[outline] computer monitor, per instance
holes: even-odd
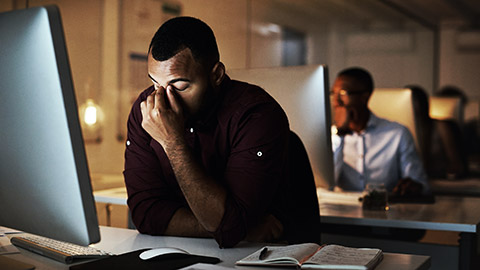
[[[0,225],[60,240],[83,245],[94,243],[100,241],[100,235],[84,146],[78,116],[77,107],[59,10],[54,6],[46,6],[13,11],[0,14],[0,138],[1,145],[0,156]]]
[[[429,114],[432,119],[441,120],[450,120],[455,121],[461,124],[463,123],[463,109],[461,103],[461,97],[433,96],[429,98]]]
[[[323,65],[317,65],[313,66],[302,66],[244,69],[231,69],[226,72],[233,79],[239,80],[258,85],[264,89],[277,100],[285,111],[289,119],[290,127],[301,139],[307,151],[314,175],[317,187],[331,188],[334,186],[333,165],[333,157],[331,139],[331,122],[329,93],[327,67]]]
[[[408,128],[414,139],[417,149],[422,149],[419,145],[418,130],[414,110],[412,90],[407,88],[375,88],[369,100],[368,105],[369,109],[378,116],[389,120],[398,122]]]

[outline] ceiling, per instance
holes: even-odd
[[[479,29],[480,27],[480,1],[476,0],[378,0],[381,2],[408,15],[424,21],[423,22],[432,26],[437,26],[441,23],[451,21],[462,21],[467,27]]]
[[[433,29],[438,28],[440,24],[453,21],[458,23],[462,23],[467,28],[480,30],[480,0],[274,0],[281,6],[289,10],[294,10],[316,18],[323,18],[330,21],[334,20],[368,24],[374,22],[404,23],[412,20],[426,27]]]

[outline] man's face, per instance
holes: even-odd
[[[331,92],[332,102],[333,107],[342,107],[355,108],[366,107],[368,102],[369,96],[370,94],[357,84],[355,80],[345,76],[340,76],[335,79]]]
[[[189,48],[181,51],[168,60],[162,61],[155,60],[149,52],[148,58],[148,74],[154,85],[155,89],[162,87],[165,89],[169,86],[173,87],[182,105],[187,118],[193,118],[198,117],[205,108],[210,105],[212,100],[215,98],[213,90],[209,81],[208,74],[194,58]]]

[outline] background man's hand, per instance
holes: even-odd
[[[142,126],[150,135],[154,139],[162,145],[166,151],[170,147],[174,146],[184,141],[184,129],[185,121],[183,111],[178,98],[175,95],[174,91],[170,86],[166,88],[160,87],[147,97],[147,99],[140,104],[142,116]]]
[[[409,178],[403,178],[405,179],[400,179],[398,183],[392,191],[392,195],[399,196],[421,196],[422,194],[423,187],[420,183],[416,182]]]

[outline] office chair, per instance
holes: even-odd
[[[405,87],[411,89],[416,132],[418,141],[419,153],[422,159],[427,175],[431,176],[430,175],[432,171],[432,162],[431,158],[432,150],[431,152],[433,129],[434,125],[433,121],[430,117],[429,112],[430,109],[429,104],[429,97],[426,91],[422,87],[414,85],[410,85]]]
[[[430,98],[430,116],[434,121],[435,127],[435,131],[439,137],[442,148],[440,153],[435,153],[438,160],[438,155],[444,159],[436,162],[441,164],[435,166],[441,168],[442,170],[438,172],[441,177],[454,178],[462,178],[468,174],[468,163],[466,147],[464,143],[463,118],[464,102],[459,96],[455,97],[451,96],[438,96]]]
[[[435,120],[436,130],[440,137],[442,144],[447,163],[446,168],[444,167],[447,178],[451,179],[451,178],[455,179],[465,177],[468,173],[468,162],[467,155],[463,141],[463,134],[460,127],[456,121],[450,120]]]
[[[290,236],[287,240],[290,244],[297,243],[311,242],[320,243],[320,222],[319,205],[316,191],[316,187],[312,169],[310,163],[306,150],[299,136],[290,130],[289,147],[289,183],[288,194],[289,198],[288,213],[290,218],[288,220],[292,223],[287,226],[290,231],[286,234]]]

